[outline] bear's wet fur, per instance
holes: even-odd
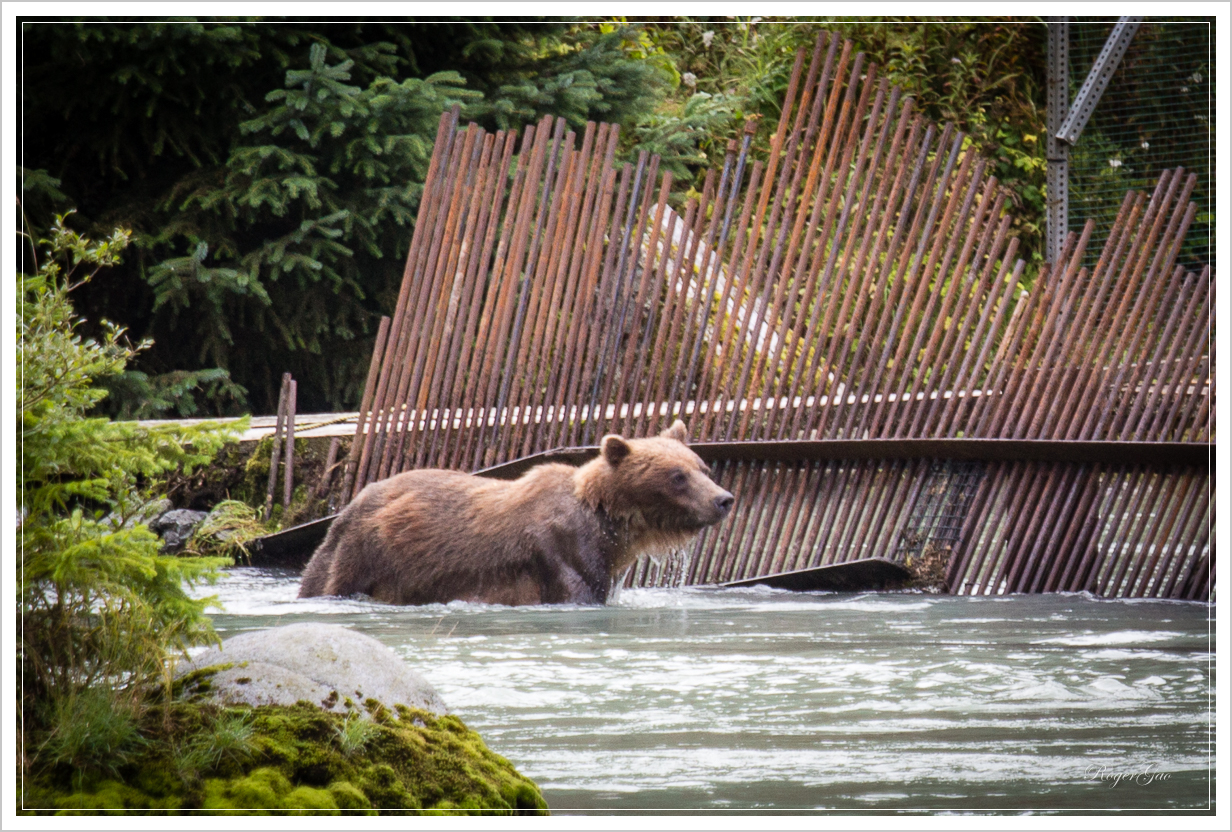
[[[678,420],[658,437],[628,440],[614,434],[603,437],[600,456],[580,467],[546,463],[509,482],[445,470],[415,470],[368,485],[339,515],[303,573],[299,597],[365,594],[377,600],[398,604],[446,603],[455,600],[511,605],[564,603],[605,604],[611,585],[642,555],[668,552],[689,543],[700,530],[725,518],[735,498],[711,480],[705,463],[687,447],[687,428]]]

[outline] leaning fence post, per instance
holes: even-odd
[[[323,494],[327,494],[340,445],[340,439],[337,435],[331,438],[321,477],[314,486],[309,496],[309,500],[314,500]]]
[[[286,415],[286,437],[284,487],[284,510],[289,508],[292,500],[294,473],[294,427],[296,411],[297,393],[297,382],[286,374],[288,389]]]

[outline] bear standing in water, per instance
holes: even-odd
[[[599,457],[580,467],[558,464],[541,464],[513,482],[442,470],[411,471],[367,486],[338,516],[305,570],[298,596],[367,594],[377,600],[399,604],[443,603],[455,600],[512,605],[555,603],[605,604],[611,583],[643,554],[669,551],[685,545],[702,529],[725,518],[735,498],[712,481],[702,460],[686,446],[687,427],[679,420],[656,438],[627,440],[617,435],[604,436]]]

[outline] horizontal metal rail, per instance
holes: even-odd
[[[1025,461],[1095,463],[1125,463],[1149,465],[1207,465],[1214,470],[1216,446],[1187,443],[1153,442],[960,439],[899,439],[694,443],[689,447],[706,462],[808,462],[820,460],[890,460]],[[574,448],[557,448],[478,471],[478,475],[502,479],[515,479],[533,467],[550,462],[581,465],[598,455],[598,445]]]

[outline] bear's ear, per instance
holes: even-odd
[[[688,429],[682,420],[676,420],[672,426],[661,433],[660,436],[666,438],[673,439],[687,445],[688,443]]]
[[[603,437],[601,444],[601,451],[604,458],[613,466],[617,464],[631,453],[631,448],[624,438],[618,435],[610,434]]]

